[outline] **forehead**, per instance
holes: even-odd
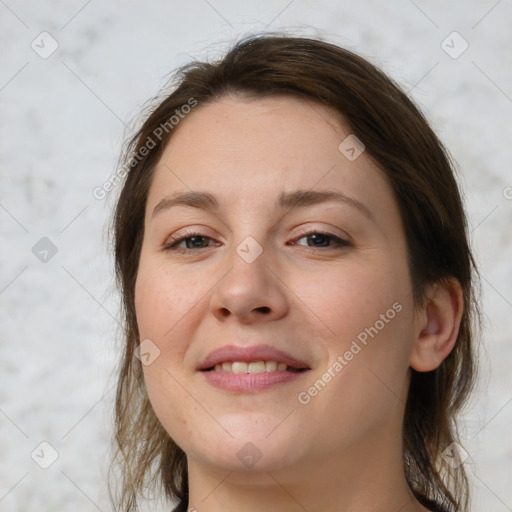
[[[279,96],[259,99],[228,97],[206,105],[200,105],[177,126],[156,168],[148,199],[148,213],[164,197],[178,190],[207,190],[219,198],[221,203],[237,203],[249,209],[265,207],[266,203],[272,204],[280,193],[293,190],[318,188],[336,190],[355,197],[377,209],[390,210],[394,208],[392,194],[384,174],[364,152],[354,160],[349,160],[338,148],[351,134],[338,115],[325,106],[298,98]]]
[[[258,99],[247,99],[236,97],[226,97],[216,102],[196,107],[192,113],[180,123],[164,151],[163,160],[170,158],[175,161],[205,160],[210,154],[215,154],[220,167],[236,159],[259,169],[271,173],[280,169],[267,168],[263,165],[269,162],[292,165],[302,161],[309,162],[314,159],[324,160],[330,156],[337,156],[340,139],[348,131],[341,124],[334,113],[323,106],[310,101],[287,96],[278,96]],[[216,169],[215,162],[211,165]]]

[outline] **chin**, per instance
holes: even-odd
[[[195,446],[194,451],[201,453],[201,458],[210,465],[229,471],[255,472],[262,471],[277,471],[299,462],[301,458],[301,454],[298,449],[298,436],[292,434],[284,429],[278,435],[275,431],[269,436],[270,431],[266,429],[262,432],[253,428],[242,430],[245,426],[241,425],[241,430],[234,431],[233,437],[226,433],[221,436],[206,437],[204,446]]]

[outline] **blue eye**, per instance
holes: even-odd
[[[321,231],[315,230],[302,234],[296,241],[291,243],[291,245],[305,245],[297,243],[299,240],[308,239],[307,248],[332,249],[338,249],[352,245],[347,241],[342,239],[332,234]],[[212,246],[207,243],[205,246],[205,241],[213,239],[198,232],[193,232],[189,233],[185,233],[184,236],[174,239],[163,247],[165,251],[181,253],[194,252],[195,249],[204,249]],[[186,247],[178,247],[184,243]],[[334,240],[334,244],[329,242]],[[312,240],[313,244],[308,243]]]
[[[211,238],[201,234],[202,233],[197,233],[187,233],[183,236],[177,239],[171,239],[171,243],[166,245],[163,249],[167,251],[172,251],[180,253],[185,253],[189,251],[193,251],[195,249],[200,249],[208,247],[208,245],[204,246],[201,242],[201,239],[206,240]],[[185,242],[185,248],[178,246],[184,242]],[[189,244],[189,240],[191,243]]]
[[[314,241],[313,245],[308,245],[308,247],[333,248],[346,246],[350,246],[350,243],[332,234],[320,231],[312,231],[302,235],[298,240],[305,238]],[[336,241],[334,244],[328,244],[328,239]],[[296,242],[292,245],[304,245]],[[322,243],[327,243],[327,246],[323,246]]]

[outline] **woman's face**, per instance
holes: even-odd
[[[406,242],[398,208],[385,177],[359,146],[328,108],[290,97],[250,100],[228,97],[211,104],[197,107],[176,129],[156,169],[147,202],[144,237],[136,285],[136,312],[142,345],[144,378],[153,409],[167,432],[186,453],[190,465],[231,470],[279,470],[317,467],[319,461],[333,467],[401,445],[400,431],[408,383],[408,367],[415,322],[406,253]],[[172,198],[197,191],[214,197],[216,203],[170,204]],[[242,351],[218,351],[218,359],[205,361],[211,352],[228,345]],[[212,371],[201,368],[219,363]]]

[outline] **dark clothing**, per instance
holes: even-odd
[[[419,500],[422,505],[428,508],[430,512],[445,512],[447,511],[441,508],[433,501],[426,498],[423,498]],[[188,512],[188,506],[186,503],[182,502],[174,508],[171,512]]]

